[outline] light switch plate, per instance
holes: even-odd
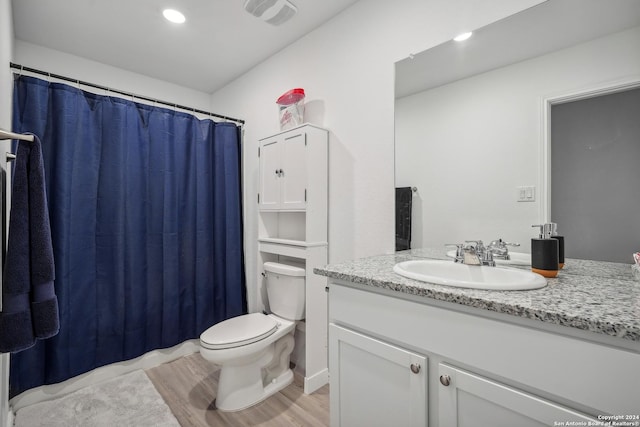
[[[535,200],[535,186],[520,186],[518,187],[517,188],[517,201],[520,202],[534,202]]]

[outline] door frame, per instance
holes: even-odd
[[[640,88],[640,76],[633,76],[628,78],[611,81],[589,86],[585,88],[568,91],[543,97],[541,106],[542,124],[542,128],[541,132],[542,138],[539,150],[539,177],[540,199],[539,216],[543,224],[551,221],[551,110],[554,105],[597,97]]]

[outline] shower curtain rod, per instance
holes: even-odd
[[[206,111],[185,106],[174,103],[159,100],[122,91],[99,85],[87,82],[32,68],[13,63],[10,63],[10,68],[46,76],[53,78],[70,82],[110,92],[121,95],[159,104],[206,115],[238,123],[243,126],[246,121]]]

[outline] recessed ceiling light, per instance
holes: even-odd
[[[163,16],[169,21],[171,22],[180,24],[185,22],[186,20],[185,16],[180,12],[176,10],[172,9],[165,9],[163,12]]]
[[[472,33],[473,32],[467,32],[460,34],[453,39],[454,40],[459,42],[462,41],[466,40],[471,37]]]

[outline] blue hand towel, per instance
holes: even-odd
[[[58,303],[54,288],[54,262],[45,186],[44,171],[40,141],[35,137],[33,142],[19,141],[14,167],[8,244],[5,265],[2,295],[3,299],[2,311],[0,315],[0,352],[17,352],[33,346],[36,339],[48,338],[57,334],[59,329]]]

